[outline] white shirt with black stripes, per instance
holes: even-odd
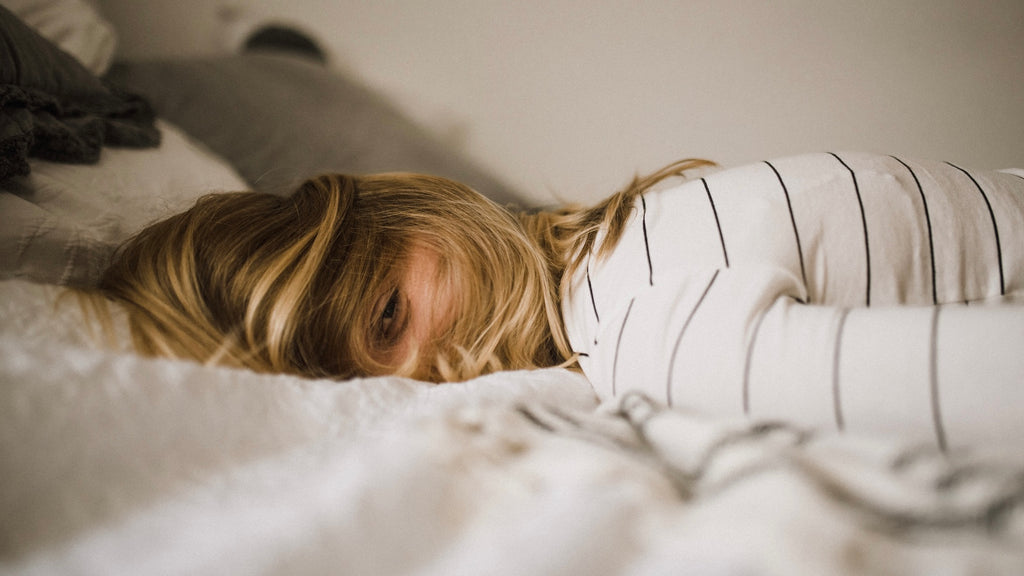
[[[608,399],[635,389],[674,406],[687,407],[713,415],[781,419],[822,429],[899,435],[909,440],[933,442],[942,448],[985,442],[1024,446],[1024,173],[969,170],[954,164],[859,153],[819,153],[776,160],[725,170],[669,188],[646,193],[638,202],[617,248],[603,261],[591,259],[577,272],[563,301],[563,313],[572,345],[599,396]]]

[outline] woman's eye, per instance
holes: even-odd
[[[392,339],[397,331],[397,320],[399,313],[400,298],[397,290],[392,293],[381,312],[380,319],[380,334],[387,340]]]

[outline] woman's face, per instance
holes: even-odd
[[[405,268],[399,277],[397,286],[378,300],[375,306],[375,341],[380,342],[378,361],[395,369],[401,367],[411,353],[417,350],[429,351],[435,338],[449,327],[453,320],[453,290],[442,281],[440,257],[434,250],[420,244],[415,244],[407,255]],[[425,357],[412,377],[423,377],[429,369],[429,359]]]

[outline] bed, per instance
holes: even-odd
[[[337,381],[301,379],[136,355],[130,349],[106,347],[65,286],[89,287],[117,244],[148,223],[182,209],[205,193],[249,188],[283,194],[299,179],[319,171],[417,170],[461,179],[504,205],[520,202],[516,192],[418,127],[385,99],[302,51],[273,46],[220,57],[111,64],[112,40],[102,15],[72,1],[78,11],[70,23],[0,7],[4,37],[3,177],[0,196],[0,570],[6,574],[808,574],[1024,574],[1024,452],[1018,439],[941,450],[935,443],[900,436],[845,433],[783,419],[769,420],[702,411],[632,392],[601,403],[584,375],[566,368],[507,372],[440,386],[391,377]]]

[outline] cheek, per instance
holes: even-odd
[[[437,291],[433,291],[429,294],[424,294],[421,301],[427,304],[420,306],[418,316],[415,321],[411,336],[422,349],[431,344],[442,344],[446,334],[449,333],[459,314],[458,306],[454,295],[454,291],[445,287],[440,287]]]
[[[463,289],[459,282],[461,278],[456,276],[455,271],[450,264],[436,257],[423,267],[416,290],[415,298],[419,303],[418,310],[421,314],[422,330],[419,335],[426,338],[436,337],[449,330],[459,313],[462,305],[461,297]]]
[[[437,303],[436,308],[436,322],[442,325],[443,330],[449,328],[459,313],[459,308],[463,301],[462,297],[464,292],[461,288],[451,281],[440,283],[435,298]]]

